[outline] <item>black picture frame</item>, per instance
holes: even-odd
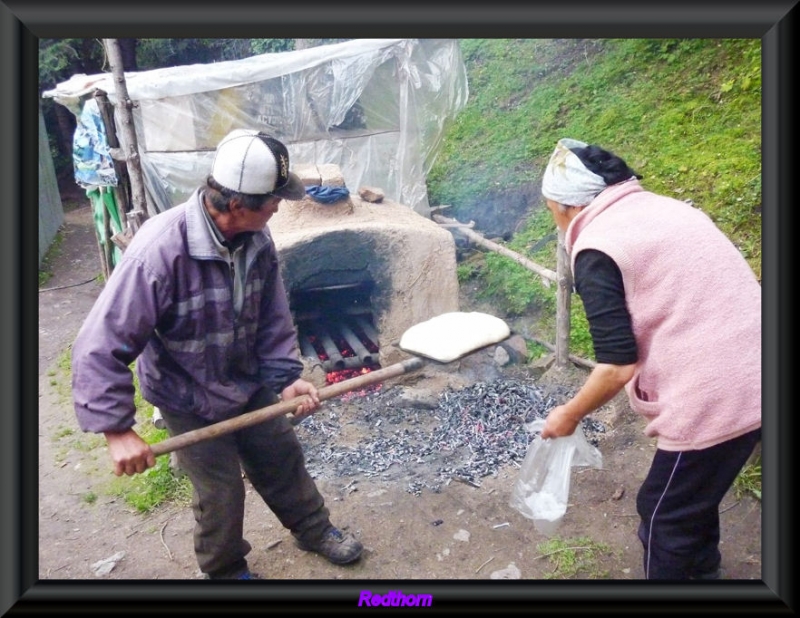
[[[293,37],[379,37],[625,38],[761,38],[763,53],[763,212],[762,286],[764,299],[762,581],[724,581],[687,586],[641,582],[589,581],[405,581],[403,592],[432,594],[435,605],[426,611],[515,613],[706,612],[793,612],[793,454],[791,445],[793,409],[789,407],[791,355],[791,216],[798,204],[792,199],[794,123],[793,52],[797,13],[794,2],[746,2],[729,5],[719,2],[594,3],[569,1],[523,7],[500,5],[474,7],[407,3],[376,6],[332,4],[283,6],[239,2],[186,7],[176,2],[65,3],[0,1],[0,44],[2,167],[1,281],[6,289],[2,306],[2,395],[0,469],[3,497],[0,515],[0,557],[4,576],[0,580],[0,613],[126,613],[152,611],[199,614],[314,611],[352,611],[363,588],[394,590],[399,582],[317,581],[276,581],[257,586],[224,586],[224,582],[94,581],[55,581],[38,579],[37,402],[34,310],[37,304],[33,255],[37,241],[37,91],[38,39],[44,37],[202,36]]]

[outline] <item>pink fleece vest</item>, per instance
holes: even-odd
[[[579,251],[591,248],[607,253],[621,270],[639,356],[634,378],[625,386],[632,408],[648,420],[644,433],[658,438],[658,448],[671,451],[704,449],[752,431],[761,425],[761,287],[748,263],[737,249],[703,212],[681,201],[644,191],[636,179],[607,188],[570,223],[565,242],[573,263]]]

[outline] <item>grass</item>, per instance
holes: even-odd
[[[493,195],[499,187],[511,189],[536,186],[556,141],[567,135],[602,145],[622,155],[642,175],[647,189],[684,199],[692,199],[732,240],[761,279],[761,52],[759,39],[614,39],[592,40],[505,39],[462,39],[461,46],[467,69],[471,100],[447,130],[441,150],[427,178],[431,205],[450,204],[453,218],[470,220],[463,209]],[[484,299],[497,303],[508,315],[538,315],[532,330],[553,341],[556,287],[546,287],[526,269],[495,253],[458,274],[478,281]],[[548,211],[535,202],[526,221],[507,243],[509,248],[548,268],[555,269],[555,242],[531,252],[531,248],[556,230]],[[574,295],[572,303],[571,353],[590,359],[594,356],[580,300]]]
[[[611,550],[608,545],[596,542],[587,537],[578,537],[570,539],[564,539],[554,538],[537,545],[537,549],[540,553],[539,558],[547,559],[553,569],[544,575],[544,579],[610,579],[610,573],[602,567],[598,560],[605,554],[610,554]]]
[[[162,504],[167,503],[186,505],[191,504],[192,490],[188,477],[175,473],[171,467],[169,457],[159,457],[156,461],[156,465],[132,477],[117,477],[110,482],[108,489],[110,494],[123,498],[125,502],[141,513],[149,513]]]
[[[142,513],[148,513],[165,502],[186,505],[190,504],[192,493],[192,487],[188,477],[175,471],[171,466],[169,456],[161,456],[156,459],[156,465],[132,477],[124,476],[113,479],[109,486],[109,492],[124,499],[126,503]],[[165,429],[158,429],[152,422],[154,407],[142,398],[138,378],[134,375],[136,418],[137,422],[136,429],[141,438],[150,445],[170,437]]]
[[[762,495],[761,489],[762,483],[761,456],[758,456],[751,462],[746,465],[734,481],[733,488],[734,493],[738,499],[749,495],[761,501]]]
[[[71,346],[68,346],[58,357],[53,368],[48,371],[46,375],[48,376],[50,385],[53,386],[58,396],[59,402],[65,405],[71,405],[72,398],[71,383]]]
[[[60,229],[56,234],[48,250],[43,258],[38,271],[38,284],[41,289],[52,277],[52,264],[62,255],[63,235]]]
[[[142,513],[148,513],[164,503],[190,504],[192,489],[188,477],[175,472],[170,465],[170,457],[162,456],[157,459],[155,466],[133,477],[115,477],[100,488],[106,494],[124,499],[126,503]],[[67,459],[70,452],[82,452],[81,463],[93,462],[85,469],[102,473],[109,471],[111,463],[107,453],[100,453],[106,449],[106,442],[102,435],[79,433],[73,428],[61,426],[52,434],[52,439],[61,443],[64,447],[56,455],[56,463],[60,464]],[[169,436],[166,430],[157,429],[152,422],[153,407],[142,398],[138,378],[134,375],[136,418],[135,429],[142,439],[151,444],[165,439]],[[71,348],[67,348],[60,356],[53,370],[48,373],[57,390],[62,404],[71,405]],[[83,497],[86,504],[92,504],[98,499],[93,491]]]
[[[54,435],[54,439],[57,440],[61,439],[61,438],[74,435],[75,431],[72,427],[63,427],[56,431]]]
[[[461,39],[469,83],[469,102],[447,129],[439,153],[428,175],[428,193],[431,206],[449,204],[448,216],[465,221],[471,220],[470,209],[496,199],[498,189],[524,191],[539,196],[540,178],[556,142],[566,136],[601,145],[622,156],[643,178],[645,189],[693,202],[729,237],[761,280],[761,39]],[[459,282],[467,281],[504,314],[530,318],[529,331],[540,340],[555,341],[555,286],[544,286],[539,277],[504,256],[494,253],[458,266]],[[535,262],[555,270],[557,244],[542,242],[557,230],[548,211],[537,196],[506,246]],[[571,296],[570,353],[593,361],[595,357],[580,296]],[[760,497],[760,466],[745,469],[737,483]]]

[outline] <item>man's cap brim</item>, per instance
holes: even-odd
[[[288,200],[297,201],[306,197],[306,190],[305,186],[301,180],[296,174],[289,172],[289,179],[287,183],[278,190],[271,191],[271,194]]]

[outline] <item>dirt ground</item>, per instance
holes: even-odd
[[[100,290],[100,264],[88,202],[85,198],[66,214],[61,247],[53,266],[53,276],[39,292],[39,577],[43,580],[184,580],[201,578],[192,549],[193,516],[189,507],[169,505],[143,516],[102,489],[114,475],[102,439],[79,432],[71,406],[68,387],[59,368],[81,323]],[[340,568],[295,547],[289,534],[252,491],[248,491],[245,532],[253,548],[248,558],[252,570],[271,580],[384,580],[390,586],[404,580],[434,580],[547,579],[558,567],[558,561],[538,548],[546,540],[529,521],[509,506],[510,492],[519,468],[509,465],[475,486],[460,482],[449,483],[437,493],[410,494],[400,472],[393,481],[319,476],[318,482],[336,524],[357,534],[366,547],[358,563]],[[572,477],[569,508],[556,538],[569,540],[585,537],[610,548],[596,556],[592,568],[573,577],[632,581],[643,578],[635,501],[636,492],[647,471],[654,446],[642,433],[643,424],[617,399],[599,415],[608,429],[599,442],[604,468],[576,471]],[[747,497],[739,498],[730,493],[721,506],[723,566],[728,579],[761,580],[761,503]],[[414,385],[435,391],[448,385],[454,376],[423,371]],[[586,373],[579,369],[559,375],[548,374],[545,379],[577,384]],[[347,403],[338,402],[340,417],[347,418]],[[518,366],[503,371],[527,372]]]

